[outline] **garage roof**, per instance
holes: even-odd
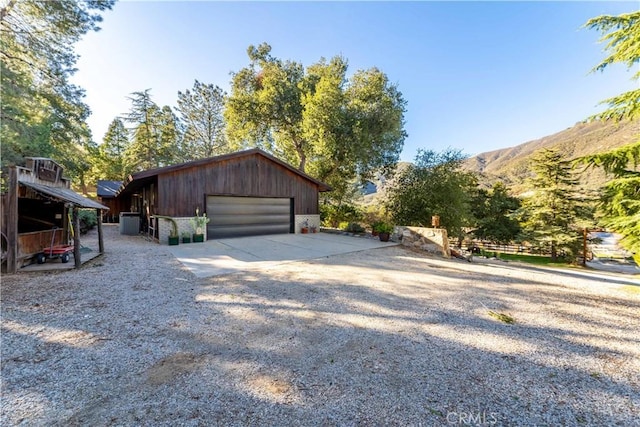
[[[296,174],[318,185],[319,192],[331,191],[331,187],[326,184],[311,177],[279,159],[260,149],[256,148],[237,152],[174,165],[143,171],[130,175],[122,184],[115,195],[116,197],[127,189],[127,192],[135,191],[154,179],[157,176],[166,173],[173,172],[197,166],[201,166],[231,159],[253,155],[255,154],[260,155],[274,162]]]
[[[46,197],[70,203],[79,207],[86,208],[91,208],[109,210],[109,208],[99,203],[84,197],[68,188],[54,187],[23,181],[19,181],[20,184],[31,188],[42,195]]]
[[[122,181],[102,180],[97,180],[97,197],[114,197],[118,190],[122,184]]]

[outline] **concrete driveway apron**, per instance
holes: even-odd
[[[175,246],[168,246],[169,251],[196,276],[201,278],[237,272],[266,268],[283,263],[320,258],[377,248],[393,246],[398,244],[391,242],[381,242],[377,239],[324,233],[313,234],[291,234],[256,236],[211,240],[201,243],[182,244]]]

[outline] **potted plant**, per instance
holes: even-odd
[[[378,226],[385,224],[381,221],[377,221],[371,224],[372,232],[372,236],[375,237],[379,235]]]
[[[159,218],[164,219],[170,222],[171,222],[172,227],[168,238],[168,244],[171,245],[178,245],[179,243],[178,227],[177,224],[173,218],[167,216],[163,216],[157,215],[156,218]]]
[[[308,220],[306,220],[302,223],[301,228],[301,232],[302,234],[306,234],[310,231],[309,230]]]
[[[204,212],[201,217],[199,214],[199,208],[196,208],[196,217],[191,218],[191,222],[194,233],[193,236],[193,243],[200,242],[204,242],[204,232],[206,225],[210,220]]]
[[[387,223],[379,223],[376,227],[380,241],[384,242],[388,242],[390,238],[390,236],[393,231],[393,226]]]
[[[182,235],[182,243],[190,243],[191,241],[191,234],[187,232],[183,232]]]

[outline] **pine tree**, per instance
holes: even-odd
[[[0,9],[0,75],[2,98],[0,128],[2,167],[12,164],[21,164],[26,156],[53,156],[66,167],[66,172],[78,178],[89,166],[86,160],[87,150],[91,149],[91,135],[85,120],[90,113],[89,109],[82,101],[84,94],[82,89],[70,83],[69,78],[75,71],[76,55],[73,50],[74,45],[86,32],[98,30],[101,19],[100,13],[112,7],[114,0],[81,1],[75,0],[63,1],[11,0],[3,3]]]
[[[96,160],[96,165],[98,170],[96,174],[99,179],[116,180],[123,180],[128,171],[125,169],[124,155],[129,145],[129,134],[123,122],[120,118],[115,118],[111,123],[101,145],[98,148],[98,156]]]
[[[126,116],[126,120],[132,125],[131,134],[131,142],[124,153],[126,170],[132,172],[170,165],[178,160],[178,141],[179,135],[176,116],[168,105],[161,108],[150,98],[150,89],[140,92],[134,92],[130,98],[132,105],[130,112]]]
[[[226,94],[222,89],[211,84],[203,84],[196,79],[192,90],[188,89],[184,92],[178,92],[177,110],[180,114],[180,120],[185,128],[182,143],[181,156],[183,161],[194,160],[227,153],[231,151],[225,136],[225,126],[223,112]]]
[[[536,154],[533,160],[532,170],[536,175],[529,181],[530,195],[523,200],[520,212],[524,234],[531,241],[550,248],[552,261],[556,261],[560,251],[573,258],[577,256],[581,243],[581,236],[578,224],[580,217],[580,208],[577,195],[577,180],[570,161],[564,160],[558,151],[547,149],[543,149]]]

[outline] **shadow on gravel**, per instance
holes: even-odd
[[[199,280],[180,268],[173,258],[152,247],[155,265],[131,272],[133,279],[125,283],[105,265],[92,270],[93,284],[69,272],[56,278],[65,283],[51,293],[51,280],[23,286],[31,295],[12,290],[2,302],[3,424],[66,425],[465,425],[470,418],[485,425],[632,425],[637,419],[640,397],[638,371],[640,299],[556,284],[550,272],[519,277],[517,268],[498,269],[423,257],[400,248],[366,251],[355,256],[284,265],[269,271],[240,273]],[[489,310],[513,315],[514,325],[502,323],[488,315]]]

